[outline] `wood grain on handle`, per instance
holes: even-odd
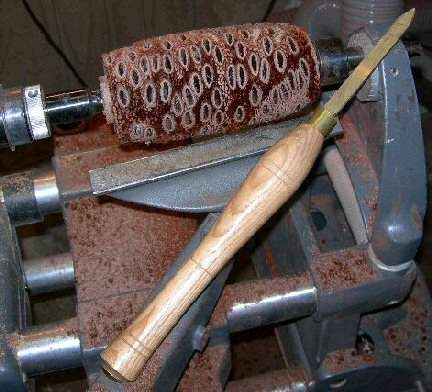
[[[102,354],[103,367],[118,381],[134,381],[147,361],[166,336],[201,293],[222,268],[234,255],[300,186],[312,167],[321,149],[324,138],[318,129],[308,124],[304,124],[274,145],[262,158],[248,176],[238,192],[228,204],[219,219],[189,259],[163,289],[134,321]]]

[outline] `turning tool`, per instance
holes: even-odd
[[[415,13],[414,8],[398,18],[378,43],[327,103],[315,113],[310,123],[301,125],[293,132],[273,146],[263,157],[250,173],[239,191],[226,207],[217,222],[185,264],[127,329],[101,354],[104,369],[119,381],[132,381],[136,379],[144,365],[168,333],[175,325],[184,313],[222,268],[244,244],[289,198],[299,187],[311,169],[321,149],[324,139],[328,135],[335,123],[335,117],[353,96],[410,25]]]

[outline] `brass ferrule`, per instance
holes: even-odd
[[[314,113],[310,121],[310,124],[315,127],[318,128],[324,137],[328,136],[336,124],[336,116],[327,110],[323,107],[319,107]]]

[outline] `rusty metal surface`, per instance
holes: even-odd
[[[71,247],[75,262],[78,302],[78,312],[83,348],[104,347],[122,330],[126,327],[140,310],[144,301],[193,234],[196,228],[196,221],[191,218],[167,214],[108,201],[99,201],[95,199],[80,199],[68,204],[66,212],[71,241]],[[151,385],[149,378],[156,377],[157,371],[163,361],[160,357],[169,350],[169,341],[166,341],[148,363],[144,372],[145,378],[127,386],[131,390],[143,390],[142,385]]]
[[[130,392],[149,392],[155,390],[154,385],[163,366],[165,365],[166,359],[172,352],[172,332],[165,339],[150,359],[146,364],[140,376],[135,382],[126,384],[124,386],[125,391]],[[194,387],[199,386],[199,381],[197,378],[194,382]],[[163,385],[159,385],[159,390],[163,390]],[[189,389],[190,391],[194,389]]]
[[[179,385],[178,392],[205,391],[212,391],[210,392],[222,391],[230,370],[231,364],[231,358],[229,346],[223,345],[219,345],[217,346],[209,347],[202,353],[196,353],[192,359]]]
[[[376,170],[372,165],[371,161],[368,157],[367,147],[362,141],[353,119],[345,113],[340,120],[344,130],[344,134],[340,137],[336,139],[336,143],[343,156],[344,162],[351,177],[355,179],[358,178],[358,188],[355,190],[358,201],[364,217],[368,234],[371,235],[376,218],[378,199],[378,176]]]
[[[432,379],[430,368],[432,357],[432,346],[430,340],[432,329],[432,318],[430,304],[430,294],[422,276],[419,275],[408,297],[400,306],[390,307],[382,312],[365,315],[362,319],[360,330],[366,331],[366,345],[358,345],[354,348],[334,351],[327,354],[320,366],[320,372],[325,375],[334,375],[343,374],[353,370],[366,369],[372,367],[395,367],[396,372],[401,372],[405,364],[420,366],[420,372],[415,377],[424,382],[424,386],[430,387]]]
[[[66,207],[66,216],[73,257],[75,263],[76,285],[80,302],[86,301],[130,291],[143,290],[147,292],[153,288],[188,241],[196,228],[196,220],[179,215],[162,212],[124,203],[93,198],[83,198],[68,203]]]
[[[326,355],[326,356],[321,364],[321,368],[328,372],[332,374],[336,374],[342,372],[353,369],[357,369],[374,365],[378,362],[376,357],[370,354],[366,353],[359,353],[354,349],[346,349],[332,352]]]
[[[284,361],[279,348],[277,339],[272,327],[265,327],[231,335],[231,351],[232,359],[226,357],[227,347],[223,345],[208,348],[201,354],[196,354],[185,376],[180,385],[180,391],[190,391],[197,390],[220,391],[227,378],[227,368],[231,369],[230,380],[243,380],[232,382],[230,388],[243,386],[244,379],[244,388],[255,386],[257,390],[269,380],[273,371],[284,367]],[[289,292],[312,286],[312,279],[308,273],[282,277],[270,280],[256,281],[247,281],[231,284],[226,287],[216,307],[209,325],[209,329],[223,328],[226,321],[226,317],[234,305],[239,303],[259,301],[270,296]],[[288,385],[295,380],[303,381],[306,376],[290,378],[285,375],[294,373],[283,370],[284,375],[282,385]],[[263,376],[248,379],[258,374]]]
[[[415,361],[421,364],[426,368],[430,368],[432,356],[432,343],[430,339],[432,332],[432,314],[430,306],[430,295],[423,279],[419,277],[413,287],[412,291],[403,306],[405,313],[405,317],[395,324],[390,326],[384,330],[384,336],[390,351],[393,355],[404,357]],[[430,378],[429,383],[432,381]]]
[[[183,215],[169,213],[107,199],[81,198],[65,204],[65,213],[75,266],[78,293],[80,301],[88,300],[133,290],[149,290],[158,282],[164,272],[190,238],[197,226],[194,218]],[[56,138],[56,160],[60,162],[61,168],[57,173],[61,183],[76,189],[82,186],[89,186],[88,169],[100,167],[109,163],[130,159],[131,155],[151,153],[149,149],[128,148],[118,147],[116,139],[109,127],[100,118],[91,124],[89,132]]]
[[[324,254],[318,257],[312,267],[315,276],[318,284],[323,293],[331,293],[337,290],[341,290],[349,288],[373,281],[376,277],[374,271],[368,262],[368,257],[364,248],[349,248],[344,250]]]
[[[132,293],[128,293],[87,301],[80,302],[78,307],[80,326],[80,330],[84,347],[103,347],[114,337],[124,330],[142,308],[144,302],[148,292],[144,290],[139,290]]]
[[[232,336],[231,348],[227,345],[222,344],[208,347],[203,353],[196,353],[192,360],[179,385],[179,391],[222,391],[228,380],[242,380],[258,375],[264,375],[283,368],[284,364],[278,345],[277,340],[271,327],[264,329],[252,330],[240,334],[236,334]]]
[[[263,374],[275,370],[281,369],[285,367],[284,361],[282,356],[277,338],[272,327],[264,327],[258,329],[250,330],[239,333],[233,334],[231,338],[232,362],[232,368],[230,376],[230,380],[238,380],[252,377],[258,374]]]
[[[267,392],[284,391],[288,392],[291,391],[306,390],[306,386],[300,388],[307,383],[307,377],[303,369],[299,368],[292,368],[290,369],[283,369],[271,371],[266,373],[240,380],[232,381],[228,383],[225,389],[225,392]]]
[[[119,333],[126,327],[141,310],[146,298],[147,293],[143,291],[138,291],[131,293],[126,293],[81,304],[79,316],[83,345],[83,349],[91,348],[95,345],[99,347],[104,347]],[[146,364],[137,380],[131,383],[122,384],[122,390],[129,392],[147,392],[154,391],[154,386],[157,381],[160,389],[161,385],[159,377],[168,357],[172,354],[172,346],[175,338],[171,332],[164,340]],[[90,386],[89,391],[92,392],[111,390],[103,384],[99,384],[97,378],[93,382],[92,375],[90,375]],[[192,384],[197,385],[199,381],[194,379]],[[194,389],[185,389],[189,391]]]
[[[110,203],[108,208],[94,200],[82,199],[75,202],[79,208],[75,210],[68,209],[68,215],[77,214],[69,222],[69,229],[78,234],[71,236],[72,248],[77,276],[78,310],[83,348],[104,347],[122,330],[127,326],[141,309],[145,299],[191,237],[196,227],[195,220],[184,217],[167,215]],[[126,390],[151,390],[151,385],[164,361],[164,356],[170,352],[170,339],[167,338],[143,370],[143,376],[134,383],[128,385]],[[83,204],[88,213],[83,213],[78,210]],[[96,215],[102,220],[94,221]]]

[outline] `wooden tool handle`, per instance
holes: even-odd
[[[189,307],[223,267],[232,257],[280,207],[297,190],[312,167],[322,147],[323,137],[319,130],[308,124],[304,124],[277,143],[264,155],[257,165],[250,173],[238,192],[226,207],[222,215],[189,259],[163,289],[134,321],[102,354],[103,367],[118,381],[134,381],[147,361],[159,345]]]

